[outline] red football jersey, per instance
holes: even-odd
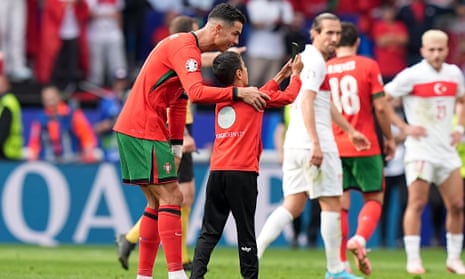
[[[375,126],[375,117],[372,104],[373,99],[380,94],[384,94],[384,89],[378,64],[373,60],[369,58],[361,56],[347,56],[349,57],[333,58],[327,62],[327,77],[331,90],[332,100],[336,107],[353,127],[365,135],[371,141],[371,147],[369,150],[357,151],[346,134],[338,126],[333,123],[333,128],[334,134],[339,151],[341,157],[353,157],[379,155],[381,152]]]
[[[258,173],[259,167],[259,161],[262,150],[262,142],[261,138],[263,111],[257,111],[252,107],[242,102],[224,102],[216,105],[215,126],[215,139],[211,159],[210,170],[254,171]],[[278,85],[274,80],[270,81],[260,89],[263,93],[267,94],[271,99],[267,101],[267,107],[281,107],[293,102],[298,95],[301,85],[301,79],[297,76],[293,76],[292,80],[284,92],[280,91]]]
[[[133,137],[145,139],[162,141],[183,139],[184,128],[186,117],[186,98],[181,97],[184,90],[189,98],[193,102],[213,103],[232,100],[233,94],[232,87],[224,88],[210,87],[203,84],[201,72],[201,52],[197,44],[197,39],[193,33],[181,33],[172,35],[161,41],[152,51],[143,65],[125,104],[114,126],[114,130]],[[168,115],[167,120],[167,108],[170,108]],[[170,123],[168,131],[167,125],[168,121]]]

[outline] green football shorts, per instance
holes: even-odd
[[[383,168],[384,168],[383,160],[381,155],[374,155],[376,156],[358,157],[341,157],[343,172],[343,184],[344,190],[355,189],[364,192],[378,192],[384,190]]]
[[[142,185],[153,184],[162,184],[177,181],[177,173],[174,156],[171,150],[171,146],[168,142],[140,139],[116,132],[118,147],[120,155],[120,159],[122,178],[123,183]]]

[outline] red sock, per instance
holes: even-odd
[[[365,203],[360,212],[358,218],[358,225],[357,229],[356,234],[362,236],[365,240],[369,239],[375,230],[381,215],[382,205],[378,201],[370,200]]]
[[[160,242],[160,238],[158,232],[158,218],[157,211],[154,209],[146,207],[141,220],[140,229],[139,250],[139,254],[138,275],[148,276],[152,276],[153,268],[155,261],[158,249]]]
[[[159,208],[159,231],[160,237],[164,250],[168,268],[168,272],[178,271],[183,269],[182,264],[182,256],[181,252],[182,242],[182,236],[181,215],[180,206],[170,205],[161,205]]]
[[[347,260],[347,253],[346,255],[348,237],[349,231],[348,212],[348,210],[342,208],[341,213],[341,239],[340,254],[340,258],[342,262],[348,261]]]

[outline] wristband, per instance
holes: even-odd
[[[233,88],[233,101],[239,101],[238,90],[238,88],[234,87]]]
[[[180,158],[182,158],[182,145],[172,145],[171,148],[171,150],[174,156]]]
[[[465,127],[462,125],[457,125],[454,130],[454,131],[459,133],[463,135],[465,131]]]

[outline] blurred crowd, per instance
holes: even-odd
[[[238,44],[247,48],[243,55],[248,67],[250,86],[261,86],[271,79],[291,54],[291,42],[297,42],[301,51],[310,40],[309,31],[314,17],[324,11],[334,12],[343,20],[355,23],[361,36],[359,54],[374,58],[379,64],[384,83],[388,82],[403,69],[420,61],[421,36],[427,30],[435,28],[445,31],[449,36],[449,53],[447,62],[457,65],[465,74],[465,0],[215,0],[2,0],[0,6],[0,160],[45,160],[56,163],[92,163],[100,161],[117,162],[119,158],[115,137],[112,128],[131,85],[145,59],[155,45],[170,34],[169,24],[177,15],[186,15],[196,18],[200,27],[205,23],[208,12],[217,4],[227,2],[240,9],[248,17]],[[401,201],[389,201],[391,193],[387,191],[384,212],[388,212],[390,204],[399,202],[402,212],[406,202],[406,190],[404,178],[403,145],[404,135],[399,135],[397,158],[386,167],[387,189],[400,192]],[[40,85],[35,93],[40,96],[42,108],[28,127],[23,126],[21,118],[21,104],[10,84],[32,83]],[[92,122],[71,96],[74,92],[89,92],[98,98],[97,119]],[[442,203],[435,202],[433,213],[436,243],[442,242],[444,212]],[[319,208],[310,207],[308,245],[314,247],[319,226]],[[381,225],[381,243],[387,245],[388,215],[383,214]],[[295,222],[295,238],[292,245],[297,246],[301,222]],[[215,83],[209,69],[204,69],[205,83]],[[400,243],[402,226],[398,224],[395,239]],[[433,196],[439,196],[432,187]],[[461,175],[465,177],[465,166]],[[462,145],[462,158],[465,149]]]
[[[332,11],[343,19],[356,23],[363,36],[362,54],[374,57],[384,66],[386,75],[392,76],[396,70],[402,68],[401,61],[408,66],[419,59],[420,36],[425,30],[435,27],[448,32],[452,41],[449,62],[463,67],[465,63],[465,47],[462,38],[465,33],[465,0],[363,0],[359,1],[341,0],[175,0],[168,1],[149,0],[4,0],[0,6],[0,49],[5,55],[5,70],[12,81],[18,82],[33,79],[43,85],[54,84],[62,90],[78,88],[79,81],[86,80],[98,86],[109,86],[115,78],[133,77],[154,45],[169,34],[168,24],[176,16],[182,14],[195,17],[202,26],[206,16],[213,6],[222,2],[228,2],[237,7],[246,14],[248,20],[240,44],[249,47],[245,57],[250,61],[251,85],[262,85],[286,57],[289,51],[289,41],[297,41],[302,45],[309,40],[308,29],[315,15],[324,11]],[[381,63],[392,56],[399,60],[392,65]]]
[[[26,157],[30,159],[51,158],[58,155],[58,161],[68,161],[63,158],[78,158],[82,161],[91,162],[101,158],[115,158],[114,142],[111,138],[111,127],[119,112],[124,96],[149,52],[157,43],[169,34],[168,26],[171,20],[178,15],[188,15],[196,18],[201,27],[206,20],[206,16],[213,6],[222,2],[228,2],[243,11],[248,20],[241,36],[240,45],[248,48],[243,55],[248,66],[250,86],[261,86],[275,74],[290,54],[291,42],[297,42],[301,50],[310,40],[308,31],[314,16],[324,11],[330,11],[340,16],[342,20],[351,21],[358,26],[361,36],[360,54],[372,57],[380,64],[384,81],[388,82],[402,69],[419,61],[420,38],[425,30],[438,27],[450,35],[450,50],[448,61],[465,70],[465,1],[451,0],[287,0],[172,0],[168,1],[152,0],[3,0],[0,6],[0,50],[2,54],[2,75],[5,79],[1,94],[10,92],[9,81],[18,84],[32,82],[39,83],[43,110],[30,127],[21,127],[30,131],[30,138],[23,140],[23,145],[28,147]],[[71,103],[69,98],[75,91],[87,91],[99,97],[99,123],[91,123],[76,103]],[[100,144],[105,153],[94,158],[91,151]],[[205,81],[213,83],[211,76],[205,69]],[[79,156],[64,155],[68,152],[78,152]]]

